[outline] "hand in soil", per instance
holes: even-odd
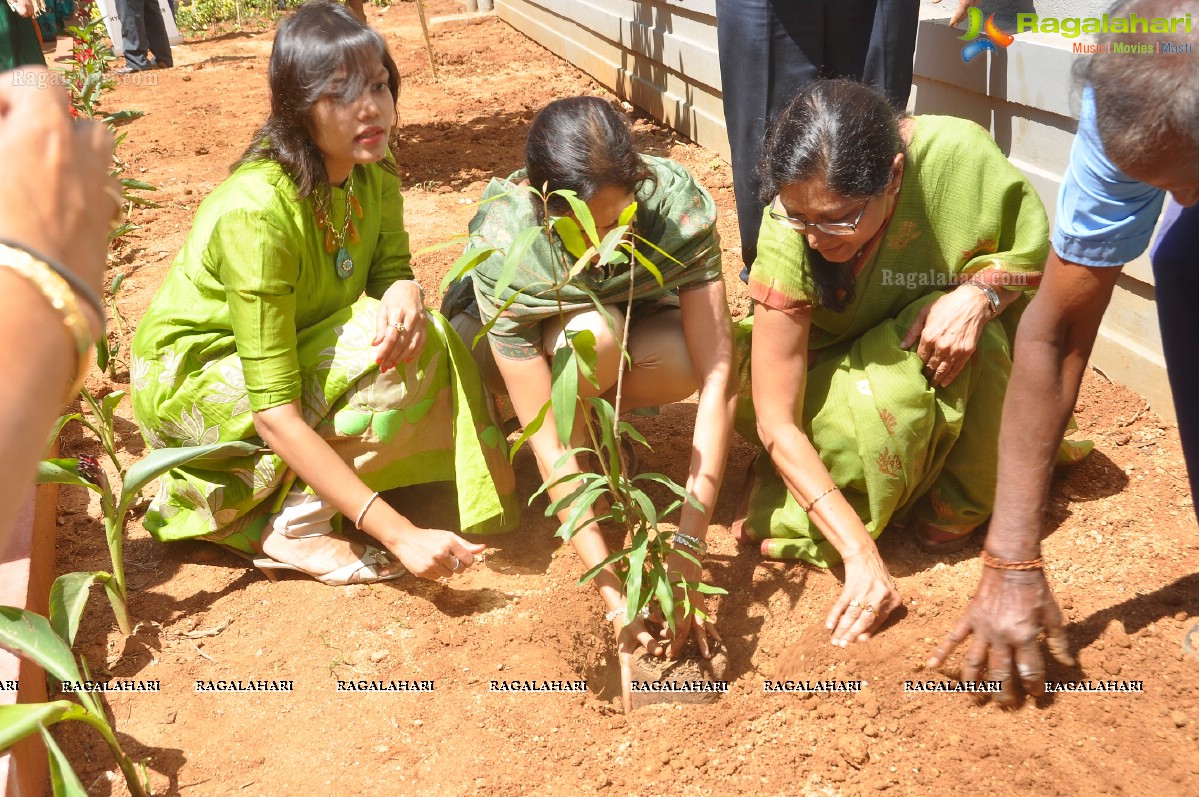
[[[435,580],[461,574],[474,563],[475,557],[486,550],[486,545],[470,543],[453,533],[445,530],[413,527],[385,544],[408,571],[420,577]]]
[[[1050,652],[1057,661],[1065,665],[1073,665],[1061,614],[1042,570],[1026,571],[1000,570],[984,567],[978,591],[968,606],[964,617],[945,638],[927,662],[931,668],[942,664],[954,648],[973,634],[975,638],[966,653],[962,671],[963,681],[977,681],[986,672],[990,680],[1003,681],[997,701],[1005,707],[1015,707],[1020,703],[1016,680],[1012,677],[1014,664],[1025,692],[1033,697],[1044,693],[1045,663],[1039,647],[1038,636],[1044,630]]]
[[[620,664],[623,708],[627,714],[632,711],[631,685],[634,653],[642,646],[653,656],[662,656],[666,649],[656,640],[646,627],[644,620],[638,616],[632,623],[624,625],[624,617],[622,613],[614,619],[619,660]]]
[[[701,655],[706,659],[711,659],[722,641],[707,611],[704,594],[693,590],[690,598],[693,611],[689,616],[684,611],[682,581],[694,584],[702,577],[701,568],[694,562],[676,554],[669,557],[667,564],[667,578],[674,586],[675,603],[674,620],[674,632],[664,621],[658,639],[667,645],[667,656],[672,659],[677,659],[683,654],[687,641],[693,634]]]
[[[826,619],[826,628],[833,631],[831,643],[844,648],[851,642],[868,640],[875,629],[880,627],[890,613],[903,602],[884,564],[876,551],[871,550],[845,557],[845,587]]]

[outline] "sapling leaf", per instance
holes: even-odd
[[[697,558],[684,546],[678,546],[673,548],[672,553],[681,556],[698,566],[702,568],[702,562]]]
[[[514,442],[511,448],[509,457],[510,461],[514,461],[516,454],[519,450],[543,425],[546,415],[550,408],[550,402],[546,402],[542,407],[537,416],[528,424],[527,424],[522,432]]]
[[[578,585],[582,586],[593,578],[606,566],[622,559],[631,552],[632,548],[626,548],[611,554],[598,564],[591,568],[583,574],[578,581]]]
[[[618,244],[621,242],[623,236],[627,229],[625,226],[618,226],[607,233],[597,249],[597,263],[602,266],[609,264]]]
[[[81,680],[79,670],[72,654],[65,641],[56,634],[48,619],[34,613],[13,607],[0,606],[0,646],[32,660],[55,678],[67,681]]]
[[[696,591],[708,595],[726,595],[729,593],[725,589],[699,582],[691,586]]]
[[[470,237],[469,233],[460,233],[440,242],[430,245],[411,253],[412,258],[416,259],[428,254],[431,254],[456,245],[462,245],[469,241]]]
[[[0,751],[6,750],[19,740],[38,731],[39,727],[52,725],[63,720],[80,718],[85,711],[77,704],[68,700],[37,703],[19,703],[7,705],[0,705]]]
[[[512,294],[495,313],[490,319],[483,324],[471,343],[471,349],[477,346],[482,339],[487,335],[511,305],[523,294],[520,290]]]
[[[556,287],[562,288],[571,283],[580,273],[593,264],[595,257],[597,251],[595,247],[588,247],[578,255],[575,262],[568,270]]]
[[[82,415],[79,413],[71,413],[59,417],[57,420],[48,437],[48,449],[56,441],[66,424],[73,420],[82,420]]]
[[[113,427],[115,411],[126,394],[124,390],[112,391],[100,400],[100,408],[102,420],[110,430]]]
[[[638,204],[635,200],[623,210],[618,221],[618,225],[625,226],[631,222],[637,212]]]
[[[122,271],[118,271],[114,277],[109,288],[109,292],[114,300],[127,275]],[[148,190],[155,190],[157,189],[151,188]]]
[[[74,458],[56,458],[39,461],[36,479],[37,483],[50,483],[65,484],[84,487],[97,492],[102,492],[100,486],[92,483],[80,475],[78,460]]]
[[[500,274],[497,279],[494,290],[494,295],[498,297],[508,288],[518,269],[523,262],[530,247],[541,233],[541,229],[537,227],[525,227],[518,232],[505,255]]]
[[[639,235],[634,238],[639,243],[643,243],[647,245],[652,249],[675,264],[682,265],[681,261],[680,261],[671,254],[658,246],[652,241]]]
[[[591,448],[581,447],[575,447],[566,450],[555,462],[552,467],[555,472],[564,465],[566,461],[570,456],[577,455],[581,453],[592,453]]]
[[[546,510],[547,516],[553,515],[573,504],[584,492],[603,489],[602,484],[596,485],[603,482],[602,477],[595,474],[581,474],[580,484],[567,495],[562,496],[550,503]]]
[[[642,583],[644,575],[644,564],[648,551],[648,534],[644,529],[640,529],[634,534],[631,544],[632,549],[627,559],[629,570],[625,586],[626,600],[627,604],[626,621],[631,622],[637,615],[645,604],[647,596],[642,595]]]
[[[554,220],[553,227],[560,237],[567,252],[577,259],[582,258],[588,247],[578,224],[574,219],[568,216],[562,216]]]
[[[567,333],[570,346],[575,350],[577,366],[580,372],[597,390],[600,386],[596,370],[597,361],[595,332],[589,329],[585,329]]]
[[[632,481],[637,481],[648,480],[653,481],[669,489],[694,508],[703,511],[704,507],[695,497],[684,488],[676,483],[668,476],[664,474],[656,472],[644,473],[633,477]]]
[[[658,519],[657,511],[652,500],[643,490],[637,489],[633,489],[629,491],[631,497],[639,508],[642,515],[650,526],[656,526]]]
[[[53,797],[88,797],[87,792],[74,771],[65,755],[45,727],[39,725],[39,730],[48,752],[50,776]]]
[[[571,435],[575,422],[579,372],[574,351],[568,346],[563,346],[555,352],[552,364],[551,387],[551,400],[558,439],[564,445],[569,445]]]
[[[587,204],[579,198],[575,192],[563,190],[552,192],[551,196],[555,194],[562,196],[571,207],[576,220],[582,229],[591,245],[598,246],[600,242],[592,214]]]
[[[559,527],[555,534],[565,540],[570,540],[577,531],[593,521],[583,519],[583,515],[592,508],[596,499],[600,497],[606,489],[601,485],[586,490],[578,499],[567,518]]]
[[[544,482],[530,497],[530,503],[543,493],[557,486],[575,481],[579,481],[582,486],[592,484],[597,480],[602,479],[602,477],[595,474],[579,472],[564,475],[551,481]]]
[[[660,562],[655,560],[651,567],[651,578],[654,591],[662,610],[667,624],[671,631],[675,631],[674,602],[673,588],[669,581],[667,575]]]
[[[201,446],[154,449],[130,467],[124,476],[120,503],[118,507],[118,517],[122,517],[137,495],[146,485],[174,468],[186,464],[198,469],[232,458],[252,455],[262,450],[262,446],[249,442],[239,440],[213,443]]]
[[[636,248],[632,248],[633,255],[639,264],[653,275],[660,286],[664,284],[664,279],[658,267]]]
[[[620,421],[618,428],[619,432],[629,437],[642,445],[648,449],[653,450],[645,437],[641,434],[639,430],[627,421]]]
[[[441,289],[443,293],[448,289],[450,285],[472,270],[498,250],[492,248],[472,248],[466,250],[455,262],[442,280]]]
[[[58,636],[65,640],[68,646],[73,646],[81,617],[90,595],[90,590],[94,583],[102,577],[106,581],[112,577],[106,572],[71,572],[58,577],[53,584],[50,591],[48,618],[52,628]]]

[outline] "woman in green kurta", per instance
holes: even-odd
[[[736,387],[733,369],[732,328],[723,282],[714,202],[683,167],[664,159],[637,154],[628,121],[610,102],[594,96],[557,99],[540,111],[531,124],[526,145],[526,169],[488,185],[481,209],[470,224],[472,243],[498,250],[447,295],[443,309],[467,341],[473,341],[484,320],[496,323],[474,351],[491,389],[508,394],[521,424],[528,426],[551,398],[551,359],[570,334],[587,329],[596,336],[594,385],[584,374],[578,381],[580,395],[601,395],[612,402],[621,365],[620,347],[626,324],[625,311],[632,281],[633,309],[627,322],[629,362],[622,384],[622,409],[648,408],[683,400],[699,389],[687,487],[703,507],[684,506],[672,543],[701,552],[723,473],[731,430]],[[623,212],[635,202],[634,230],[657,248],[640,247],[659,273],[662,283],[645,267],[585,268],[560,289],[554,287],[576,262],[561,242],[537,235],[507,288],[496,291],[505,256],[524,229],[542,224],[542,201],[522,185],[573,191],[588,207],[600,239],[620,224]],[[625,654],[642,645],[655,654],[665,649],[639,619],[626,625],[623,592],[610,564],[594,579]],[[548,481],[580,471],[578,459],[558,441],[551,410],[529,442]],[[703,611],[702,593],[692,598],[699,611],[675,624],[683,631],[670,640],[669,653],[676,655],[693,632],[702,654],[710,656],[718,637]],[[591,522],[570,540],[587,570],[604,561],[610,554],[596,523]],[[691,583],[699,579],[699,567],[676,553],[670,565]],[[572,208],[560,197],[549,198],[549,214],[569,217]],[[573,446],[591,446],[581,423],[575,422]],[[570,494],[574,484],[561,484],[548,490],[554,499]],[[559,515],[564,521],[575,507],[567,506]],[[605,305],[606,316],[595,309],[595,301]]]
[[[32,16],[43,10],[45,6],[30,0],[0,0],[0,72],[16,69],[21,66],[32,65],[45,66],[45,61],[36,30],[36,23]]]
[[[432,579],[463,571],[482,549],[445,530],[417,528],[380,499],[377,491],[432,481],[455,480],[461,525],[469,532],[507,531],[517,518],[503,440],[487,413],[481,385],[469,354],[443,318],[424,309],[421,289],[412,279],[398,178],[388,148],[399,75],[381,37],[334,3],[309,3],[281,24],[270,61],[272,113],[230,178],[201,204],[189,237],[134,336],[131,370],[134,407],[145,441],[154,448],[262,438],[261,452],[231,459],[220,469],[178,468],[165,476],[144,524],[160,540],[204,538],[262,557],[255,562],[265,568],[296,569],[333,584],[393,578],[406,570]],[[359,547],[332,532],[338,511],[387,548]]]
[[[1011,367],[1011,341],[1029,289],[1037,286],[1048,249],[1046,213],[1029,181],[1008,162],[985,131],[967,120],[929,116],[898,119],[884,98],[868,87],[846,81],[816,81],[805,88],[779,117],[768,136],[759,168],[769,195],[750,284],[756,314],[739,326],[743,392],[752,387],[752,402],[743,401],[737,428],[766,448],[754,463],[742,538],[759,542],[765,556],[799,558],[823,566],[845,561],[845,589],[827,618],[836,645],[866,638],[901,601],[873,542],[891,521],[910,521],[924,547],[945,551],[957,548],[992,513],[1001,405]]]

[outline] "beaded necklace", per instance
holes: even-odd
[[[346,243],[358,243],[359,234],[353,221],[353,217],[362,218],[363,212],[360,204],[354,194],[352,172],[345,185],[346,199],[343,222],[340,230],[334,231],[330,209],[331,187],[326,187],[325,192],[317,191],[315,218],[319,228],[324,231],[324,250],[330,254],[335,254],[335,271],[339,278],[346,279],[354,273],[354,263],[346,248]]]

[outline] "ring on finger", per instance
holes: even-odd
[[[875,613],[875,609],[872,604],[866,604],[862,609],[862,613]]]
[[[859,608],[863,605],[856,599],[850,600],[849,606],[855,608]]]
[[[397,321],[389,324],[389,326],[394,328],[401,333],[407,330],[405,326],[401,321]]]
[[[454,565],[451,572],[458,572],[461,567],[461,561],[456,555],[454,558]]]

